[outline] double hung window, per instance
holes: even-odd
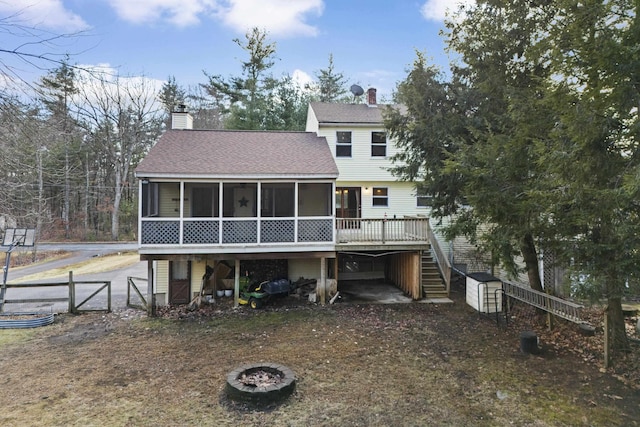
[[[348,131],[337,131],[336,134],[336,157],[352,157],[352,132]]]
[[[374,187],[372,197],[372,203],[374,207],[378,206],[379,207],[385,207],[389,206],[388,199],[388,188]]]
[[[387,153],[387,149],[386,132],[372,132],[371,137],[371,157],[386,157]]]

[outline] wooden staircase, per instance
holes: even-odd
[[[444,282],[443,281],[438,268],[430,252],[431,251],[423,251],[421,257],[421,280],[423,296],[426,298],[448,298],[449,296]]]

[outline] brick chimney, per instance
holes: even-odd
[[[367,104],[370,106],[375,106],[377,102],[376,99],[376,92],[377,92],[375,88],[369,88],[367,91]]]
[[[185,104],[181,104],[172,112],[171,129],[177,130],[193,129],[193,118],[188,112]]]

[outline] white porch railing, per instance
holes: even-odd
[[[428,241],[428,218],[377,219],[349,218],[336,218],[336,238],[338,243],[347,243],[360,242],[379,243],[383,244],[389,242],[424,242]]]

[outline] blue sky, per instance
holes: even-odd
[[[0,0],[0,22],[17,24],[23,28],[36,27],[40,36],[79,33],[73,37],[53,40],[44,50],[53,58],[68,52],[74,64],[114,68],[123,76],[143,75],[148,78],[161,81],[171,75],[184,87],[206,82],[204,72],[226,76],[241,74],[240,60],[246,59],[245,53],[233,41],[234,37],[243,40],[247,30],[256,26],[268,30],[270,41],[276,42],[277,62],[272,70],[276,76],[286,73],[304,78],[327,66],[329,54],[333,54],[336,71],[342,72],[351,84],[378,88],[379,99],[388,98],[398,81],[402,80],[415,57],[416,49],[422,51],[445,71],[448,63],[440,33],[446,9],[454,7],[459,0]],[[14,35],[0,31],[0,47],[11,50],[23,44],[28,38],[13,31]],[[29,64],[15,64],[13,69],[16,74],[43,73]],[[22,52],[42,53],[43,45],[20,46]],[[0,56],[5,63],[13,63],[14,59]]]

